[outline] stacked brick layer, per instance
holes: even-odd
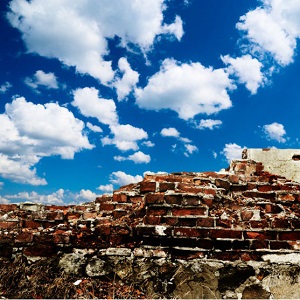
[[[165,175],[147,175],[142,182],[126,186],[114,192],[113,196],[103,196],[88,204],[73,206],[48,206],[28,203],[0,205],[0,256],[9,258],[18,252],[28,256],[53,256],[59,251],[66,253],[72,252],[74,248],[95,249],[127,248],[133,250],[136,256],[151,255],[168,255],[172,257],[190,259],[203,257],[224,260],[260,260],[265,253],[300,252],[300,184],[275,175],[264,172],[262,164],[249,160],[232,161],[230,168],[225,172],[183,173],[176,173]]]

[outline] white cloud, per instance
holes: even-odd
[[[117,116],[115,101],[108,99],[99,98],[99,93],[97,89],[86,87],[82,89],[78,89],[73,92],[74,96],[74,100],[71,104],[76,107],[80,110],[81,114],[87,117],[93,117],[97,118],[99,122],[109,125],[118,123],[118,114]]]
[[[193,154],[193,153],[198,151],[198,148],[194,145],[190,144],[186,144],[185,146],[186,150],[184,153],[185,156],[188,157],[190,157],[188,156]]]
[[[8,204],[11,202],[9,200],[1,196],[0,197],[0,203],[3,204]]]
[[[60,189],[55,192],[51,194],[47,195],[39,194],[37,192],[33,191],[29,193],[27,192],[21,192],[17,194],[13,195],[6,195],[4,196],[12,202],[18,200],[22,202],[28,201],[37,203],[48,204],[64,204],[65,191],[62,189]]]
[[[286,133],[286,132],[283,125],[276,122],[274,122],[274,123],[266,125],[263,126],[263,129],[268,139],[275,140],[280,143],[284,143],[286,142],[286,138],[284,138],[284,136]]]
[[[143,145],[150,148],[150,147],[154,147],[155,145],[153,142],[149,141],[146,141],[142,142],[142,144]]]
[[[169,128],[163,128],[161,131],[161,135],[165,137],[179,137],[180,135],[180,134],[176,128],[171,127]]]
[[[75,66],[78,72],[91,75],[104,83],[111,81],[114,76],[110,61],[105,61],[103,57],[109,52],[106,38],[120,37],[123,47],[132,42],[144,50],[148,50],[154,42],[156,37],[161,34],[175,35],[178,39],[182,36],[182,24],[181,19],[177,17],[174,24],[167,26],[163,25],[163,11],[167,6],[163,0],[142,0],[138,1],[126,0],[94,0],[86,1],[52,0],[48,1],[40,0],[33,0],[29,2],[22,0],[11,0],[8,18],[12,26],[20,30],[28,51],[50,58],[56,58],[68,66]]]
[[[218,69],[206,68],[199,63],[182,64],[172,59],[166,59],[162,64],[160,71],[152,76],[149,80],[145,88],[139,88],[135,89],[136,101],[140,108],[156,110],[169,109],[176,111],[181,119],[187,120],[200,113],[209,115],[231,107],[232,103],[227,92],[235,88],[228,76],[230,76],[222,69]]]
[[[161,32],[165,34],[175,35],[174,36],[178,39],[176,40],[180,41],[184,33],[183,28],[183,24],[182,19],[178,16],[175,17],[175,22],[171,24],[167,25],[164,25]]]
[[[228,162],[231,162],[233,160],[237,159],[241,159],[242,157],[242,152],[245,147],[242,148],[242,147],[234,143],[229,143],[231,144],[225,144],[225,146],[222,152],[220,153],[223,154],[226,158]]]
[[[98,126],[94,125],[89,122],[88,121],[86,125],[91,131],[99,133],[100,133],[104,131]]]
[[[120,124],[116,125],[110,126],[111,132],[112,133],[114,137],[113,138],[105,137],[101,140],[103,145],[115,145],[118,149],[122,151],[135,150],[139,149],[137,142],[137,141],[145,139],[149,138],[148,137],[148,135],[143,129],[134,127],[134,126],[128,124],[124,125],[118,125]]]
[[[105,193],[112,193],[114,189],[114,188],[112,184],[107,184],[105,185],[101,185],[96,189],[103,191]]]
[[[1,160],[0,175],[13,181],[35,185],[46,184],[45,180],[38,177],[34,167],[42,157],[55,155],[59,155],[65,159],[72,159],[75,153],[85,149],[92,149],[94,146],[90,144],[86,136],[82,134],[84,127],[84,123],[76,118],[69,110],[55,103],[35,104],[26,101],[25,98],[20,97],[5,105],[5,113],[0,114],[0,144]]]
[[[128,156],[128,157],[119,156],[115,156],[114,159],[118,161],[121,161],[130,160],[137,164],[144,163],[148,163],[152,160],[151,159],[150,155],[144,154],[143,152],[139,151],[133,154]]]
[[[121,78],[116,79],[116,80],[113,84],[117,91],[118,101],[125,99],[134,88],[136,85],[139,79],[139,73],[131,69],[131,68],[126,58],[123,57],[119,59],[118,66],[122,73],[123,73],[123,77]]]
[[[143,180],[143,177],[139,175],[134,176],[126,173],[122,171],[116,171],[118,172],[113,172],[110,176],[110,182],[113,184],[123,186],[121,185],[126,185],[131,183],[135,183],[139,182]]]
[[[79,194],[75,196],[76,200],[85,201],[94,201],[98,195],[93,192],[89,190],[81,189]]]
[[[199,125],[197,125],[197,128],[202,130],[203,129],[208,129],[212,130],[216,128],[218,128],[222,125],[222,121],[221,120],[205,119],[201,119]]]
[[[6,93],[12,86],[12,84],[10,82],[6,81],[5,83],[0,86],[0,93]]]
[[[269,54],[281,65],[287,65],[293,61],[294,52],[296,48],[296,39],[300,37],[300,4],[298,0],[263,0],[263,6],[249,12],[240,18],[240,22],[237,24],[237,28],[242,31],[246,32],[246,37],[250,43],[250,51],[262,54],[265,52]]]
[[[237,58],[233,58],[228,55],[224,56],[221,56],[222,61],[227,65],[228,65],[227,70],[229,74],[237,76],[240,83],[245,84],[247,89],[252,93],[250,94],[256,94],[258,88],[263,85],[266,79],[261,71],[262,66],[263,67],[262,63],[255,58],[253,58],[249,55],[245,55]]]
[[[41,85],[42,86],[44,86],[49,89],[52,88],[52,89],[56,89],[58,88],[58,84],[57,79],[54,73],[45,73],[44,71],[40,70],[39,70],[34,74],[33,79],[28,77],[25,79],[25,83],[34,89]]]

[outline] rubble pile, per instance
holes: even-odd
[[[32,203],[0,204],[0,255],[2,263],[0,274],[6,274],[16,261],[21,259],[28,270],[39,263],[55,260],[55,270],[50,277],[64,278],[71,286],[64,298],[78,298],[83,285],[93,286],[93,292],[85,293],[83,298],[112,297],[114,291],[119,291],[118,298],[228,298],[281,298],[299,298],[300,240],[300,183],[275,174],[265,173],[263,164],[249,159],[232,161],[229,169],[219,172],[181,173],[146,175],[142,182],[122,187],[111,195],[105,195],[92,202],[81,205],[51,206]],[[15,295],[1,275],[0,286],[0,295],[6,297],[28,297],[24,294]],[[52,292],[41,297],[55,298]],[[101,285],[106,292],[96,294],[95,289],[101,291]]]

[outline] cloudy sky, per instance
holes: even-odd
[[[300,26],[300,0],[125,0],[2,0],[0,7],[0,203],[27,201],[60,204],[87,201],[127,183],[140,181],[146,172],[217,171],[228,166],[228,160],[240,156],[243,147],[300,148],[300,67],[299,48]]]

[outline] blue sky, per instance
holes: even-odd
[[[230,160],[239,157],[244,147],[255,148],[275,147],[280,148],[299,148],[300,82],[299,38],[300,34],[300,2],[296,0],[135,0],[47,0],[12,0],[0,2],[0,199],[2,203],[29,201],[57,204],[91,201],[98,195],[108,193],[122,185],[142,180],[145,172],[216,171],[227,167]]]

